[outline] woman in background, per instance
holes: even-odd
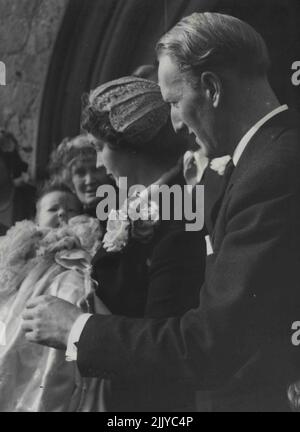
[[[105,169],[102,165],[96,166],[97,155],[93,144],[94,138],[89,135],[82,134],[72,139],[65,138],[58,147],[53,152],[50,158],[50,164],[49,169],[50,179],[55,182],[59,181],[67,185],[77,196],[83,207],[83,212],[93,217],[96,217],[96,209],[99,199],[96,195],[97,189],[101,184],[111,184],[111,180],[107,177]]]

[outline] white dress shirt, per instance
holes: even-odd
[[[249,129],[249,130],[243,137],[235,149],[232,158],[234,165],[236,166],[239,160],[247,145],[256,132],[270,119],[276,115],[288,109],[288,106],[285,104],[273,110],[261,119],[253,126]]]
[[[253,126],[249,130],[243,137],[240,141],[235,150],[232,158],[235,166],[236,166],[239,160],[247,145],[256,132],[270,119],[276,115],[288,109],[288,105],[283,105],[273,110],[261,119]],[[72,361],[77,360],[77,348],[75,344],[79,341],[82,332],[88,320],[92,315],[88,313],[85,313],[80,316],[76,320],[73,325],[69,335],[67,348],[66,353],[66,361]],[[201,165],[201,173],[202,175],[206,167]]]
[[[77,346],[75,345],[79,340],[82,332],[88,320],[92,315],[93,314],[88,313],[84,313],[78,317],[74,323],[71,329],[68,339],[68,341],[66,353],[66,360],[69,361],[76,361],[77,359]]]

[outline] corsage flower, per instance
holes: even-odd
[[[109,252],[116,252],[121,250],[127,243],[129,235],[130,222],[126,213],[122,209],[118,211],[113,209],[109,215],[107,226],[107,230],[105,235],[103,239],[103,247]]]
[[[107,226],[107,231],[103,240],[103,247],[109,252],[119,252],[126,246],[131,238],[132,238],[144,243],[150,241],[154,233],[154,227],[159,221],[159,205],[153,201],[149,201],[141,196],[135,196],[134,198],[128,199],[120,210],[112,210],[109,216]]]
[[[230,160],[231,160],[231,156],[227,155],[222,157],[216,158],[211,160],[210,164],[210,168],[215,171],[221,176],[223,176],[227,165]]]
[[[154,234],[154,229],[159,220],[159,206],[155,201],[151,201],[141,200],[135,212],[137,212],[140,217],[135,220],[132,217],[132,223],[131,234],[133,238],[144,243],[150,241]],[[129,205],[128,213],[130,218],[132,211],[131,206]]]

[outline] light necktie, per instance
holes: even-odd
[[[212,225],[212,228],[214,228],[220,209],[225,195],[226,190],[233,172],[235,167],[233,162],[231,158],[226,166],[224,173],[221,180],[221,183],[218,196],[213,206],[212,205],[211,213],[210,217]]]

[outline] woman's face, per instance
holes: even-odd
[[[38,203],[37,208],[37,216],[36,220],[38,225],[43,228],[57,228],[67,223],[69,219],[75,216],[80,214],[80,203],[75,195],[67,192],[59,191],[54,191],[48,193],[42,197]]]
[[[94,205],[98,202],[98,198],[96,196],[97,188],[102,184],[107,182],[105,170],[103,166],[96,167],[96,157],[91,157],[83,160],[79,160],[75,162],[72,168],[72,180],[73,186],[75,190],[76,195],[83,205],[90,207]]]
[[[115,150],[110,147],[107,143],[103,143],[102,147],[97,147],[97,166],[104,165],[107,175],[113,177],[118,187],[120,177],[126,177],[128,187],[132,186],[134,182],[136,168],[136,160],[133,154],[129,152],[120,150]]]

